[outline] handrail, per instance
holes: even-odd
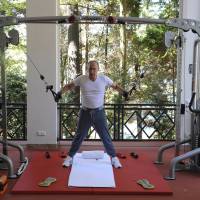
[[[192,107],[195,97],[196,93],[194,92],[193,91],[191,99],[189,103],[189,110],[193,113],[200,113],[200,109],[193,109],[193,107]]]

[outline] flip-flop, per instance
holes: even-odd
[[[47,187],[51,185],[52,183],[56,182],[56,178],[51,177],[47,177],[47,178],[38,184],[39,186],[43,187]]]
[[[149,180],[145,179],[140,179],[136,182],[143,187],[145,189],[153,189],[156,187],[154,185],[149,182]]]

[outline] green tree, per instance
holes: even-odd
[[[21,32],[20,35],[20,44],[17,46],[9,45],[5,52],[5,64],[6,68],[7,84],[7,94],[8,102],[25,102],[26,100],[26,71],[25,58],[24,54],[26,47],[26,42],[25,38]],[[0,3],[0,12],[2,15],[11,16],[23,16],[25,12],[25,0],[20,2],[16,1],[8,0],[1,0]],[[20,29],[21,27],[24,31],[25,29],[21,26],[12,26],[8,27],[4,28],[5,33],[14,28],[18,30],[20,33]]]
[[[82,34],[79,47],[83,54],[81,65],[82,69],[88,59],[95,58],[100,62],[101,71],[109,75],[113,80],[129,90],[135,83],[137,85],[137,89],[133,94],[129,102],[132,103],[157,103],[155,104],[171,103],[175,103],[175,90],[176,58],[176,49],[166,49],[164,42],[164,32],[170,29],[163,26],[153,25],[124,25],[115,25],[101,24],[97,25],[91,24],[86,26],[81,24],[80,29],[81,33],[87,32],[87,38],[84,42]],[[116,0],[118,1],[110,0],[94,1],[86,0],[82,1],[68,0],[62,0],[62,4],[78,4],[79,10],[82,15],[88,14],[93,16],[97,15],[110,16],[108,15],[119,16],[149,17],[152,18],[173,18],[177,16],[178,4],[176,0],[140,0]],[[108,92],[106,96],[106,102],[112,103],[123,103],[122,99],[117,92]],[[166,120],[163,120],[163,127],[166,127]],[[109,116],[113,116],[111,112]],[[148,124],[152,124],[149,120]],[[156,116],[160,114],[157,112]]]

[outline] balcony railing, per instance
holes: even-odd
[[[27,125],[26,114],[26,104],[24,103],[8,103],[7,106],[7,139],[12,140],[26,140],[27,138],[27,128],[26,123]],[[0,116],[0,138],[2,138],[2,136],[3,132],[1,127],[2,121],[2,111],[1,109]],[[1,104],[0,105],[2,108]]]
[[[113,140],[116,141],[143,140],[175,140],[175,105],[171,104],[166,105],[148,104],[105,104],[105,110],[107,117],[108,126],[110,134]],[[26,140],[27,136],[26,107],[25,103],[16,104],[18,103],[11,103],[13,104],[8,104],[7,109],[8,120],[7,129],[8,139],[15,140]],[[58,140],[70,140],[74,137],[76,130],[78,115],[80,108],[80,104],[58,104],[59,124],[59,130]],[[100,138],[92,126],[87,136],[86,140],[97,140]],[[2,130],[0,126],[0,138],[2,135]],[[2,113],[0,113],[0,117],[2,120]]]
[[[113,140],[117,141],[132,140],[175,140],[175,105],[170,104],[166,105],[148,104],[105,104],[105,110],[107,117],[108,126],[110,134]],[[78,113],[81,105],[69,104],[59,104],[60,127],[60,131],[59,140],[71,140],[75,135],[78,117]],[[91,140],[95,140],[100,138],[92,126],[86,139]]]

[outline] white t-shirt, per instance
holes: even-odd
[[[104,105],[104,99],[105,89],[113,84],[113,81],[108,77],[104,75],[98,75],[95,81],[90,80],[88,75],[82,75],[73,80],[73,82],[75,85],[76,86],[80,86],[81,92],[81,102],[83,107],[92,108],[96,108]]]

